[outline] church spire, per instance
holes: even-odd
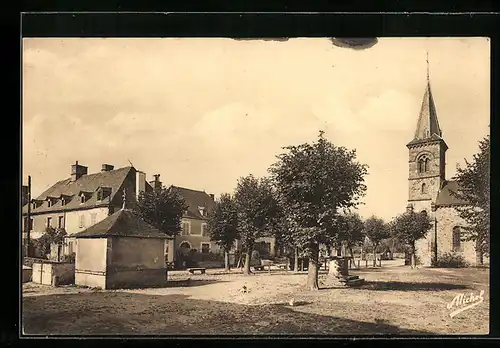
[[[442,132],[439,125],[436,109],[433,98],[430,85],[428,53],[427,54],[427,79],[426,88],[421,106],[421,108],[414,137],[414,140],[422,140],[429,139],[435,136],[442,137]]]

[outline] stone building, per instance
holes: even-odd
[[[100,172],[88,174],[88,167],[75,163],[71,168],[71,176],[58,182],[53,185],[31,202],[30,223],[28,219],[28,204],[24,205],[22,209],[23,222],[22,226],[23,238],[26,238],[28,227],[31,227],[30,237],[35,240],[45,233],[47,227],[64,228],[69,237],[64,245],[60,246],[57,255],[72,254],[75,250],[72,235],[85,229],[103,220],[122,207],[123,199],[123,192],[125,188],[127,205],[131,207],[135,204],[138,194],[142,191],[152,190],[151,186],[147,183],[145,173],[141,172],[130,166],[116,169],[111,165],[103,164]]]
[[[81,232],[74,234],[76,242],[75,284],[105,289],[137,287],[164,286],[167,280],[167,270],[165,262],[165,244],[173,244],[173,239],[146,222],[132,211],[124,207],[105,219]]]
[[[436,245],[435,237],[437,234],[437,255],[449,252],[460,254],[472,265],[476,265],[475,243],[461,241],[462,229],[465,223],[459,216],[454,207],[467,204],[457,199],[452,193],[458,190],[457,181],[446,180],[446,152],[448,148],[439,125],[436,108],[431,91],[429,77],[428,80],[413,140],[406,145],[409,151],[409,184],[408,209],[418,212],[424,211],[431,217],[434,225],[425,238],[416,242],[416,253],[423,265],[431,265],[432,260],[435,256],[434,249]]]

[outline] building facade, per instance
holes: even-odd
[[[72,254],[75,250],[72,235],[85,229],[105,219],[123,206],[124,200],[127,207],[133,207],[140,192],[152,190],[151,186],[147,183],[145,173],[137,170],[133,167],[127,167],[116,169],[111,165],[103,164],[100,172],[88,174],[88,168],[77,163],[71,166],[71,176],[56,183],[31,202],[24,205],[22,209],[22,216],[23,220],[22,227],[23,241],[27,236],[27,231],[30,226],[30,239],[37,239],[44,234],[48,227],[64,229],[68,236],[65,245],[61,246],[58,254]],[[28,216],[28,204],[32,204],[29,218]]]
[[[175,238],[175,247],[181,252],[186,253],[192,250],[196,250],[202,253],[220,253],[221,251],[218,245],[210,239],[207,226],[209,212],[215,207],[214,195],[201,191],[175,186],[170,186],[170,189],[173,190],[183,198],[188,207],[182,216],[180,233]]]
[[[436,109],[431,90],[429,78],[427,84],[413,140],[407,146],[409,153],[409,181],[408,204],[407,209],[417,212],[426,212],[432,220],[434,225],[423,239],[416,242],[416,253],[423,265],[429,266],[435,256],[435,247],[437,247],[437,255],[450,252],[463,256],[472,265],[476,265],[476,256],[475,243],[462,241],[462,230],[465,224],[458,214],[455,208],[468,203],[459,200],[452,194],[459,189],[457,182],[446,179],[446,152],[449,148],[442,136],[442,131],[439,125]]]

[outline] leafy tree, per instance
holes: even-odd
[[[162,187],[154,190],[151,192],[142,192],[138,199],[138,203],[134,208],[136,213],[147,222],[154,226],[161,231],[170,236],[174,236],[178,234],[181,228],[180,226],[182,215],[188,208],[182,197],[176,192],[169,188]]]
[[[269,170],[281,197],[289,212],[288,217],[297,227],[290,232],[294,241],[309,258],[307,287],[318,290],[319,250],[319,244],[331,245],[336,242],[340,233],[340,226],[338,222],[338,209],[357,206],[357,200],[365,194],[364,176],[367,172],[366,166],[357,162],[355,150],[350,151],[343,147],[338,147],[324,138],[324,132],[320,132],[318,140],[311,144],[307,143],[296,146],[290,146],[283,148],[288,151],[277,156],[278,160]]]
[[[390,224],[390,229],[393,236],[408,246],[411,256],[411,266],[413,269],[416,265],[415,250],[415,245],[416,241],[424,237],[432,226],[432,223],[428,215],[424,212],[416,213],[412,210],[403,214],[396,216]]]
[[[342,222],[341,241],[345,243],[346,248],[349,250],[351,257],[354,257],[353,251],[353,247],[360,244],[364,241],[365,236],[364,229],[364,224],[359,214],[355,213],[350,213],[343,215],[338,215]]]
[[[250,262],[255,240],[272,231],[273,223],[277,208],[277,204],[270,181],[265,178],[258,179],[252,175],[238,179],[236,191],[234,197],[236,204],[238,215],[238,229],[243,250],[246,253],[243,274],[250,274]]]
[[[364,222],[364,231],[366,235],[369,239],[373,247],[373,257],[374,255],[373,265],[376,266],[376,253],[377,249],[383,240],[389,237],[389,230],[386,224],[382,219],[373,216],[369,218]]]
[[[230,194],[222,194],[216,202],[215,207],[208,215],[208,230],[211,240],[217,243],[225,253],[225,269],[230,270],[229,256],[229,252],[234,243],[238,238],[238,228],[237,230],[238,219],[236,203]]]
[[[37,240],[36,245],[37,249],[37,253],[41,254],[40,256],[46,257],[46,255],[51,254],[51,245],[57,245],[57,246],[65,244],[65,238],[67,234],[64,228],[54,228],[49,225],[46,229],[44,234]]]
[[[464,241],[472,241],[476,242],[476,253],[478,263],[482,263],[482,257],[483,253],[489,254],[490,244],[490,138],[488,136],[479,142],[479,153],[473,155],[472,163],[465,160],[466,164],[465,168],[458,168],[455,178],[457,180],[459,188],[457,192],[452,192],[453,196],[469,204],[464,206],[458,206],[455,208],[458,212],[459,216],[466,221],[467,225],[463,227],[465,233],[463,237]]]

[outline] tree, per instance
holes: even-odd
[[[408,246],[411,256],[411,266],[413,269],[416,265],[415,252],[416,251],[415,246],[416,241],[424,237],[432,226],[429,216],[424,212],[416,213],[413,211],[407,211],[409,212],[396,216],[390,224],[390,229],[393,236]]]
[[[476,255],[478,263],[482,263],[482,257],[483,253],[489,254],[490,244],[490,138],[488,136],[479,142],[479,153],[473,155],[472,163],[465,160],[466,164],[465,168],[458,168],[455,178],[459,188],[456,192],[452,192],[452,195],[469,204],[462,206],[455,207],[460,217],[468,224],[463,227],[464,233],[463,239],[466,241],[472,241],[476,242]]]
[[[65,238],[67,234],[64,228],[54,228],[49,225],[46,229],[44,234],[38,239],[36,243],[37,251],[41,256],[45,257],[51,253],[51,246],[53,245],[57,246],[65,244]],[[60,256],[58,254],[58,259]]]
[[[351,257],[354,257],[353,251],[352,249],[353,247],[362,243],[365,237],[364,224],[359,214],[355,213],[349,213],[344,215],[338,215],[342,222],[341,241],[345,243],[346,248],[349,250]]]
[[[366,235],[370,240],[373,247],[373,254],[374,258],[373,261],[373,265],[376,266],[376,253],[377,249],[383,240],[389,237],[389,230],[386,224],[382,219],[373,216],[369,218],[364,222],[364,231]]]
[[[269,170],[272,175],[272,179],[289,213],[289,219],[298,227],[291,231],[293,240],[309,258],[308,276],[307,285],[310,289],[318,290],[319,250],[319,244],[331,245],[337,240],[340,228],[337,219],[338,215],[337,210],[341,208],[349,208],[358,205],[357,200],[365,194],[364,176],[367,172],[366,166],[356,162],[356,151],[336,146],[324,138],[324,132],[320,132],[318,140],[312,143],[306,143],[296,146],[285,147],[286,152],[277,156],[278,161],[272,165]]]
[[[229,252],[234,243],[238,238],[238,234],[237,223],[238,225],[236,203],[230,194],[222,194],[215,204],[215,208],[208,214],[208,230],[211,240],[216,242],[224,252],[225,256],[225,268],[228,272],[230,269],[229,256]]]
[[[183,214],[188,208],[182,197],[173,190],[164,187],[155,189],[151,192],[142,192],[138,199],[138,203],[134,208],[135,212],[143,219],[164,233],[170,236],[174,236],[179,233],[181,220]]]
[[[252,175],[238,179],[236,191],[234,197],[236,204],[238,215],[238,229],[243,250],[246,254],[243,274],[250,275],[250,262],[255,240],[261,237],[265,234],[271,232],[273,224],[273,220],[277,209],[277,204],[270,181],[265,178],[258,179]]]

